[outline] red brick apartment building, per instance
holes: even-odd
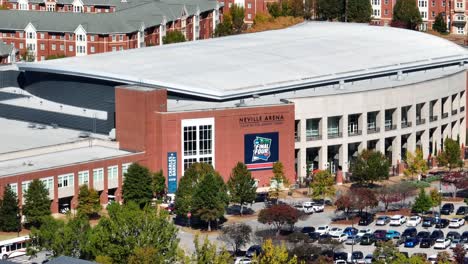
[[[220,4],[213,0],[187,1],[173,2],[136,0],[136,1],[116,2],[116,6],[107,8],[110,13],[95,11],[100,9],[99,3],[90,1],[89,5],[82,8],[73,7],[71,12],[53,9],[57,12],[34,11],[40,9],[44,2],[40,3],[26,2],[20,9],[21,1],[15,2],[10,1],[6,2],[13,10],[0,10],[0,42],[14,45],[21,55],[28,55],[38,62],[54,56],[60,57],[81,56],[107,52],[112,52],[162,44],[162,40],[167,32],[177,30],[181,31],[189,41],[211,38],[215,28],[220,19]],[[78,0],[72,3],[82,6],[82,1]]]

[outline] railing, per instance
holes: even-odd
[[[322,139],[322,136],[320,135],[310,135],[306,136],[306,139],[307,141],[320,140]]]
[[[430,116],[429,118],[430,122],[434,122],[438,120],[438,116]]]
[[[374,127],[376,128],[371,128],[367,130],[367,134],[371,134],[378,133],[380,132],[380,128],[378,127]]]
[[[417,119],[416,121],[416,125],[420,125],[425,124],[426,120],[424,119]]]
[[[449,114],[447,113],[443,113],[442,115],[442,119],[443,119],[447,118]]]
[[[458,111],[455,109],[451,111],[452,116],[453,115],[456,115]]]
[[[396,130],[397,126],[395,125],[386,125],[385,127],[385,131],[387,131]]]
[[[351,136],[357,136],[362,135],[362,130],[355,130],[353,131],[348,131],[348,135]]]
[[[402,129],[403,128],[407,128],[412,126],[412,122],[406,121],[402,121],[401,124]]]
[[[464,112],[465,111],[465,107],[463,106],[461,107],[460,108],[460,112]]]
[[[329,133],[328,136],[329,139],[337,138],[341,138],[342,137],[342,133],[340,132],[338,133]]]

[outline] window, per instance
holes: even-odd
[[[377,17],[380,16],[380,10],[378,9],[373,9],[373,15]]]
[[[45,34],[44,33],[40,33],[40,38],[43,39],[45,38]]]
[[[95,41],[95,36],[93,35],[90,36],[90,41]]]
[[[124,35],[120,35],[119,37],[121,42],[122,41],[124,40]]]
[[[248,9],[251,9],[252,8],[252,4],[250,3],[248,3],[247,6]]]
[[[247,17],[249,18],[247,19],[252,19],[252,15],[249,13]]]
[[[54,183],[53,185],[54,180],[53,177],[50,177],[42,179],[41,180],[47,189],[49,190],[49,194],[53,193],[54,189]]]
[[[115,46],[113,47],[112,48],[112,52],[116,52],[117,50]]]
[[[45,56],[41,56],[40,59],[42,61],[46,60],[45,59]]]
[[[56,44],[52,44],[51,47],[51,48],[54,52],[56,49]]]
[[[419,0],[418,3],[419,7],[427,7],[427,1],[425,0]]]
[[[76,52],[79,54],[86,54],[86,47],[81,45],[79,45],[78,47],[77,45]]]
[[[22,195],[24,196],[26,192],[27,192],[29,187],[31,183],[31,181],[25,181],[23,182],[22,183]]]
[[[198,119],[182,120],[183,148],[182,155],[183,153],[183,166],[184,170],[188,168],[191,164],[198,162],[203,162],[211,164],[214,164],[214,118],[207,118],[205,119]]]
[[[230,3],[228,5],[230,9],[232,7],[232,3]]]
[[[20,43],[20,49],[24,49],[24,44],[22,43]]]
[[[78,13],[83,12],[83,7],[82,6],[74,5],[73,8],[73,12],[74,12]]]
[[[31,7],[32,7],[32,10],[36,10],[36,5],[33,4]]]
[[[19,34],[20,38],[23,38],[24,36],[23,32],[20,32]]]
[[[45,45],[44,44],[40,44],[40,50],[45,50]]]
[[[80,186],[85,184],[88,185],[89,183],[89,171],[82,171],[78,172],[78,183]]]
[[[91,53],[95,53],[95,47],[93,46],[92,45],[90,49]]]
[[[434,6],[435,8],[435,2],[436,1],[432,0],[431,4],[433,8]]]
[[[71,174],[67,174],[58,176],[58,188],[70,187],[74,186],[74,176],[71,172]]]
[[[18,187],[17,183],[10,183],[9,185],[12,191],[17,195],[18,195]]]
[[[459,8],[463,8],[463,2],[456,2],[456,7]]]
[[[91,7],[89,5],[87,8],[87,12],[91,12]]]
[[[386,0],[383,2],[387,5],[389,2],[390,1]]]
[[[116,40],[116,35],[112,35],[112,42],[115,42]]]
[[[388,15],[388,9],[385,9],[384,13],[386,14],[384,15]]]
[[[27,32],[27,34],[26,38],[29,39],[35,39],[35,34],[32,32]]]
[[[442,1],[442,7],[445,7],[446,5],[446,1],[444,1],[446,0]]]
[[[108,167],[108,179],[110,180],[114,180],[118,178],[118,166],[110,166],[112,167]]]
[[[73,52],[74,48],[73,49],[73,45],[69,45],[69,51],[72,52]]]
[[[131,163],[124,163],[126,164],[122,164],[122,178],[124,177],[127,172],[129,167],[130,167]]]
[[[4,37],[7,37],[7,34],[6,33],[2,33],[3,38]]]
[[[464,27],[457,27],[457,34],[464,34]]]
[[[421,12],[421,16],[423,19],[427,19],[427,12],[423,11]]]
[[[82,41],[86,41],[86,36],[83,34],[77,34],[76,36],[76,40],[79,41],[84,42]]]
[[[52,35],[51,37],[54,41],[56,39],[56,35]]]
[[[372,5],[380,5],[380,0],[372,0]]]
[[[435,17],[435,12],[433,10],[431,13],[431,17]]]
[[[104,178],[104,169],[102,168],[97,168],[99,169],[94,169],[93,172],[93,179],[95,183],[98,182],[103,182]]]
[[[60,46],[60,50],[63,51],[65,50],[64,45],[62,43]]]

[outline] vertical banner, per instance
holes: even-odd
[[[279,157],[279,141],[278,132],[269,133],[249,134],[244,135],[244,158],[246,166],[250,170],[265,170],[272,169],[273,163],[278,161]]]
[[[177,188],[177,152],[168,152],[167,160],[168,172],[168,193],[172,194],[176,192]]]

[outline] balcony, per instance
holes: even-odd
[[[348,136],[358,136],[362,135],[362,130],[356,130],[352,131],[348,131]]]
[[[460,113],[465,111],[465,106],[461,106],[463,107],[460,107]]]
[[[397,126],[395,125],[385,125],[385,131],[387,131],[396,130],[397,128]]]
[[[380,128],[379,127],[375,127],[373,128],[368,128],[367,133],[367,134],[371,134],[378,133],[380,132]]]
[[[452,116],[453,115],[456,115],[458,111],[455,109],[451,111]]]
[[[438,120],[438,116],[430,116],[429,118],[430,122],[434,122]]]
[[[442,115],[442,119],[443,119],[447,118],[449,114],[447,113],[443,113]]]
[[[328,136],[329,139],[340,138],[342,137],[342,133],[340,132],[338,133],[329,133]]]
[[[458,14],[454,16],[453,21],[454,22],[452,22],[454,26],[459,27],[464,27],[466,23],[466,20],[464,15]],[[464,13],[464,8],[463,11],[459,11]],[[456,9],[455,12],[457,12]]]
[[[306,138],[307,141],[321,140],[322,138],[322,136],[320,135],[307,135]]]
[[[424,122],[426,122],[424,118],[420,119],[422,118],[420,118],[416,120],[416,125],[422,125],[426,123]]]
[[[457,13],[465,13],[465,9],[463,5],[462,3],[462,5],[458,5],[458,3],[455,3],[454,12]],[[456,17],[455,20],[457,20]]]
[[[401,124],[402,129],[403,128],[407,128],[412,126],[412,122],[406,121],[402,121]]]

